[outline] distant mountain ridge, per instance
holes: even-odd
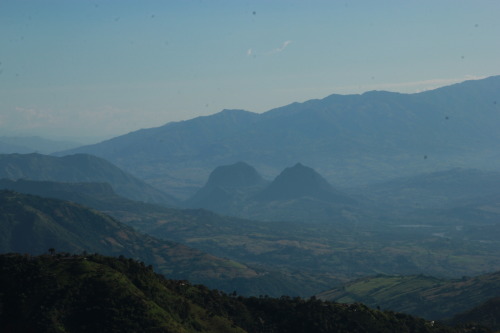
[[[490,168],[500,167],[500,131],[496,128],[500,120],[500,75],[484,79],[470,81],[416,94],[403,94],[378,91],[369,92],[359,95],[332,95],[323,99],[291,104],[260,114],[239,110],[225,110],[216,114],[134,132],[96,144],[67,151],[58,154],[90,153],[107,159],[138,176],[186,198],[193,193],[194,186],[201,186],[215,167],[243,160],[259,169],[266,178],[272,178],[282,169],[299,161],[311,166],[331,182],[343,186],[361,185],[396,177],[457,167]]]
[[[46,180],[64,182],[94,182],[109,183],[117,193],[135,200],[172,205],[176,204],[177,200],[171,196],[147,184],[105,160],[91,155],[83,154],[70,155],[62,157],[51,156],[33,153],[34,154],[6,154],[0,155],[0,179],[3,178],[14,180],[19,179]]]

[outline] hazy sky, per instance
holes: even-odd
[[[326,97],[331,94],[361,93],[370,90],[414,92],[466,80],[500,74],[500,0],[343,1],[302,1],[276,0],[246,1],[230,0],[182,1],[114,0],[98,1],[0,0],[0,136],[34,134],[49,137],[103,138],[186,119],[234,108],[262,112],[297,101]]]

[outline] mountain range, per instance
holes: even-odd
[[[58,153],[59,157],[36,154],[0,155],[0,187],[65,200],[61,201],[2,191],[2,252],[40,253],[50,248],[71,252],[92,251],[113,255],[124,255],[144,261],[168,276],[193,279],[227,291],[236,290],[241,294],[308,295],[335,287],[336,300],[362,301],[374,306],[400,307],[405,311],[419,311],[422,316],[444,318],[463,310],[463,318],[481,318],[471,306],[495,306],[496,286],[489,283],[499,269],[500,201],[499,107],[500,77],[491,77],[416,94],[377,92],[345,96],[333,95],[323,99],[292,104],[260,114],[239,110],[225,110],[217,114],[130,133],[98,144]],[[76,202],[94,208],[89,209],[68,201]],[[437,276],[430,279],[417,273]],[[190,209],[173,208],[182,205]]]
[[[407,176],[457,167],[487,169],[491,170],[500,166],[500,133],[497,128],[500,121],[500,75],[480,80],[474,80],[415,94],[405,94],[375,91],[357,95],[332,95],[322,99],[290,104],[261,114],[240,110],[225,110],[216,114],[168,124],[160,127],[140,130],[99,143],[61,152],[57,155],[89,153],[106,159],[165,191],[185,200],[202,186],[212,170],[218,166],[244,161],[257,168],[267,180],[273,178],[284,168],[299,161],[314,168],[330,182],[345,187],[372,183],[400,176]]]

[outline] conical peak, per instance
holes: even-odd
[[[258,197],[259,199],[266,200],[283,200],[304,197],[315,197],[321,199],[328,199],[337,191],[319,174],[315,170],[300,163],[299,163],[282,171],[276,178]]]
[[[207,184],[207,186],[217,186],[225,188],[246,187],[262,184],[264,181],[258,172],[251,166],[244,162],[238,162],[231,165],[220,166],[213,170],[209,177]]]
[[[331,185],[318,173],[315,170],[300,163],[298,163],[292,167],[287,168],[278,175],[273,183],[285,185],[288,187],[292,186],[297,188],[302,187],[304,190],[313,189],[319,186],[320,188],[327,189],[331,189]]]

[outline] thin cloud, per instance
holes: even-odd
[[[268,53],[270,54],[274,54],[279,53],[285,50],[286,48],[292,41],[285,41],[282,45],[282,46],[273,50]]]
[[[288,41],[283,42],[281,46],[279,47],[266,52],[257,52],[250,48],[247,51],[247,56],[266,55],[271,55],[283,52],[287,47],[288,45],[292,43],[292,41],[290,40],[286,40]]]

